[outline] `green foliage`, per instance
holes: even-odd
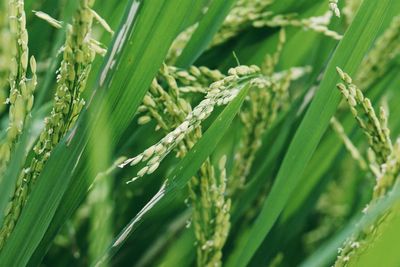
[[[121,1],[99,0],[11,0],[0,4],[0,266],[322,266],[398,266],[400,259],[394,249],[399,236],[400,121],[399,115],[399,28],[400,4],[394,0],[301,0],[229,0],[125,0]]]

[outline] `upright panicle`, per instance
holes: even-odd
[[[339,75],[344,82],[337,85],[338,88],[349,104],[351,112],[368,138],[370,146],[376,156],[377,162],[380,165],[386,162],[392,150],[392,143],[390,137],[390,130],[387,128],[386,117],[384,110],[382,110],[379,117],[376,114],[370,100],[364,96],[362,92],[353,82],[352,78],[346,73],[339,68],[337,68]]]
[[[10,66],[9,79],[10,89],[8,98],[6,99],[6,103],[9,104],[9,121],[6,138],[0,146],[0,175],[4,170],[9,161],[13,150],[22,132],[33,105],[34,98],[33,94],[37,84],[36,69],[36,61],[34,57],[29,58],[28,37],[28,33],[26,29],[26,17],[24,9],[24,0],[13,0],[9,2],[8,12],[9,10],[9,25],[11,36],[11,44],[10,51],[12,55]],[[31,78],[27,78],[28,66],[30,66]]]

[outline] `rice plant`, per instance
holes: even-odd
[[[0,266],[222,266],[233,267],[256,266],[399,266],[400,262],[396,249],[400,236],[400,193],[398,183],[400,172],[400,91],[400,2],[393,0],[322,0],[318,1],[236,0],[124,0],[120,1],[100,0],[1,0],[0,8]]]

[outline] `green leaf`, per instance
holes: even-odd
[[[335,112],[341,98],[340,94],[335,88],[338,78],[335,68],[339,66],[351,75],[356,72],[365,54],[371,46],[377,35],[384,20],[392,19],[386,14],[394,1],[392,0],[377,1],[373,0],[365,0],[353,22],[334,54],[327,68],[326,73],[313,101],[293,139],[282,164],[276,180],[270,193],[264,203],[260,214],[251,229],[248,238],[239,244],[236,248],[233,255],[229,260],[227,266],[246,266],[278,218],[296,187],[301,181],[302,174],[311,158],[322,136],[329,124],[330,119]]]

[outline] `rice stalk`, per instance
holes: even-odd
[[[60,68],[57,72],[57,86],[54,98],[53,107],[49,116],[44,119],[45,125],[39,136],[39,138],[33,148],[34,155],[27,167],[23,169],[17,181],[16,188],[14,193],[10,200],[2,227],[0,231],[0,248],[3,246],[7,238],[13,230],[30,192],[32,185],[39,176],[53,149],[70,128],[72,127],[84,105],[85,101],[81,95],[85,88],[86,84],[96,52],[93,48],[90,36],[93,19],[93,12],[91,11],[94,1],[90,0],[80,0],[80,5],[73,19],[72,25],[67,25],[66,41],[63,48],[63,58]]]
[[[306,266],[324,266],[332,263],[327,255],[336,254],[337,240],[335,232],[350,222],[350,218],[368,204],[364,210],[367,219],[375,214],[375,205],[382,200],[395,200],[397,191],[388,196],[400,176],[400,140],[392,144],[391,135],[399,135],[400,124],[396,118],[399,93],[394,89],[400,80],[395,75],[399,68],[399,19],[394,17],[400,7],[395,0],[369,1],[356,12],[362,0],[326,0],[319,5],[311,1],[240,0],[236,1],[179,1],[96,1],[99,13],[93,10],[94,0],[67,1],[63,0],[25,1],[25,10],[37,9],[28,21],[30,47],[39,60],[37,70],[45,77],[35,112],[30,116],[24,96],[35,94],[21,84],[36,84],[35,61],[30,62],[26,42],[15,42],[15,36],[27,37],[26,30],[18,32],[25,21],[20,8],[7,11],[21,17],[5,15],[4,1],[21,6],[22,0],[0,1],[0,98],[9,103],[0,107],[0,157],[19,154],[22,158],[0,159],[10,177],[0,174],[0,202],[5,216],[0,231],[0,265],[59,265],[212,266],[295,266],[306,258]],[[393,205],[359,233],[354,228],[338,254],[335,266],[354,265],[379,242],[379,238],[398,211],[398,205]],[[344,113],[331,119],[332,131],[325,132],[339,99],[338,92],[331,91],[337,78],[334,67],[340,64],[356,78],[337,68],[342,81],[338,86],[360,129],[366,136],[355,134],[349,137],[338,120]],[[113,30],[106,21],[119,26],[105,61],[93,61],[96,54],[106,55],[106,46],[96,39],[102,29],[112,34]],[[132,158],[121,157],[106,171],[97,173],[131,146],[146,143],[150,140],[158,140]],[[237,52],[247,65],[240,65],[225,71],[225,65],[232,60],[230,52]],[[377,112],[362,90],[370,90],[372,102],[381,97],[389,101]],[[65,43],[59,51],[61,65],[52,81],[58,58],[50,58],[47,49],[57,50],[65,38]],[[93,101],[86,116],[81,116],[88,94],[86,87],[93,88]],[[19,122],[15,120],[17,102],[11,98],[21,95],[24,111],[19,110]],[[182,66],[196,59],[203,67],[191,66],[183,69],[174,65],[175,60]],[[168,178],[156,195],[152,193],[165,174]],[[231,4],[233,8],[216,35],[211,36],[220,25]],[[16,137],[10,140],[11,125],[18,125]],[[171,47],[171,42],[183,25],[190,26],[179,35]],[[330,28],[332,18],[344,36]],[[56,29],[44,28],[40,18]],[[360,150],[355,144],[365,144],[369,150]],[[58,144],[70,134],[68,145]],[[350,154],[343,157],[342,144]],[[379,29],[393,20],[387,29]],[[27,139],[18,137],[22,130]],[[54,19],[61,14],[65,21]],[[182,191],[183,180],[188,186]],[[14,117],[4,114],[9,110]]]

